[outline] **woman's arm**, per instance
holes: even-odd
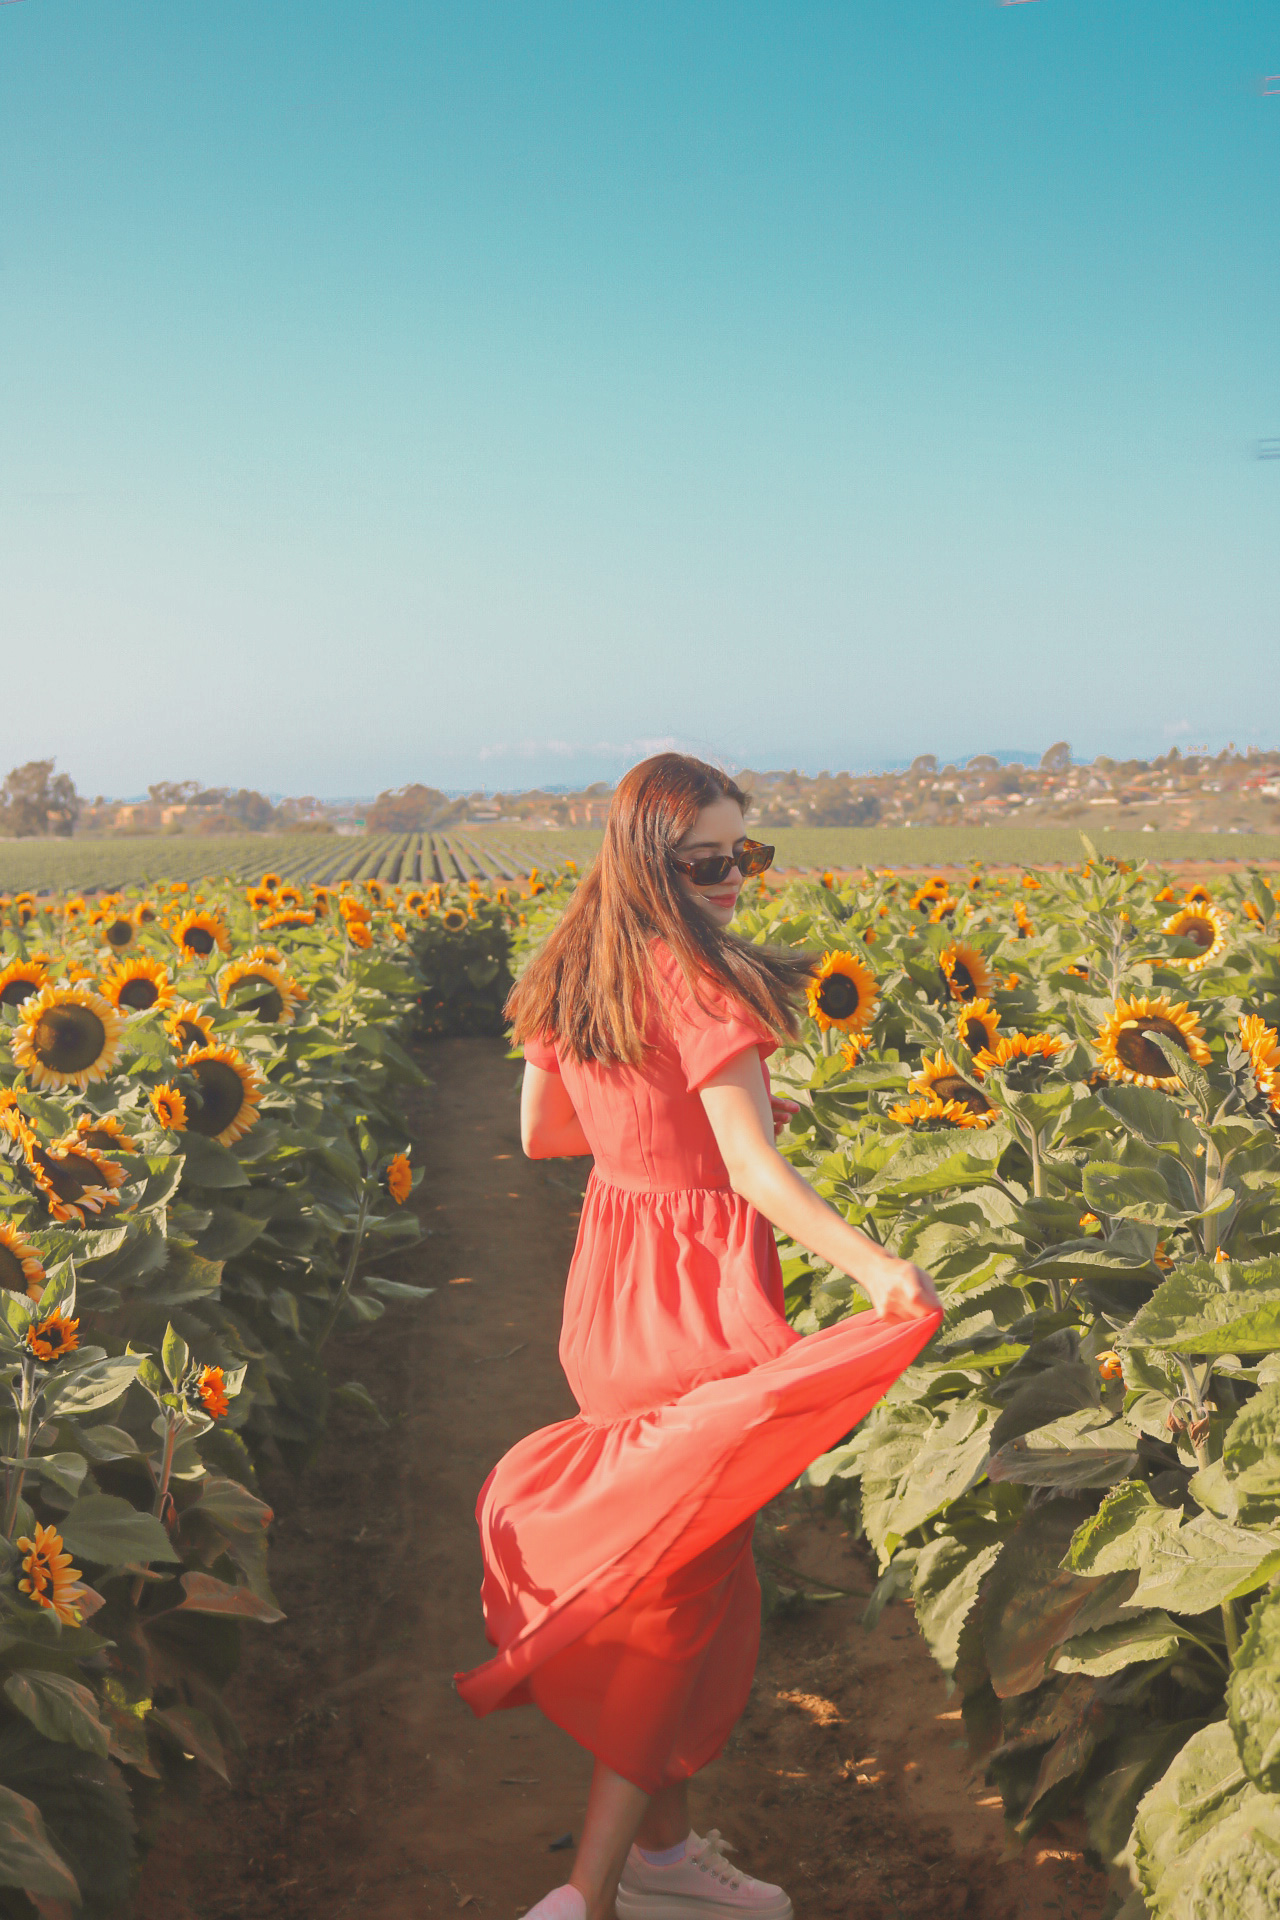
[[[891,1319],[914,1319],[941,1307],[931,1279],[921,1269],[890,1254],[844,1220],[780,1155],[773,1143],[774,1121],[757,1051],[750,1050],[736,1056],[699,1091],[733,1187],[777,1228],[860,1284],[879,1313]]]
[[[521,1132],[523,1151],[531,1158],[590,1156],[592,1150],[586,1139],[569,1095],[559,1074],[542,1069],[525,1061],[521,1100]]]

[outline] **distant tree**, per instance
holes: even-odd
[[[366,827],[371,832],[408,832],[419,831],[436,821],[437,817],[450,808],[448,797],[440,791],[417,783],[400,788],[381,792],[366,814]]]
[[[1071,765],[1071,747],[1066,741],[1059,741],[1050,746],[1041,757],[1040,766],[1042,770],[1053,772],[1067,771]]]
[[[966,764],[966,770],[973,772],[995,772],[1000,764],[992,755],[979,755],[970,759]]]
[[[9,773],[0,792],[0,826],[13,837],[55,836],[70,837],[81,811],[81,800],[70,777],[65,774],[53,775],[54,759],[28,762]]]
[[[910,765],[909,774],[914,777],[923,777],[937,775],[938,765],[935,754],[923,754],[916,757]]]

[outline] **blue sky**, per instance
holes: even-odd
[[[426,0],[16,0],[0,22],[0,764],[52,753],[90,794],[176,777],[317,793],[366,792],[415,778],[450,787],[609,778],[655,742],[678,742],[738,764],[859,767],[1071,740],[1078,755],[1277,741],[1279,462],[1255,458],[1258,441],[1280,434],[1280,104],[1260,83],[1280,68],[1280,9],[1261,0],[790,0],[437,6]]]

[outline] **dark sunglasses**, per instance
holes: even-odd
[[[732,855],[716,854],[693,859],[672,858],[673,868],[700,887],[721,884],[735,866],[744,878],[757,877],[770,867],[774,859],[775,847],[749,840],[744,841],[740,851]]]

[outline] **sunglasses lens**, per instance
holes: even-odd
[[[694,862],[692,869],[692,877],[696,885],[705,886],[718,884],[724,881],[734,863],[728,856],[716,855]]]
[[[738,860],[740,871],[747,877],[755,877],[767,870],[772,864],[775,848],[759,843],[747,842]]]

